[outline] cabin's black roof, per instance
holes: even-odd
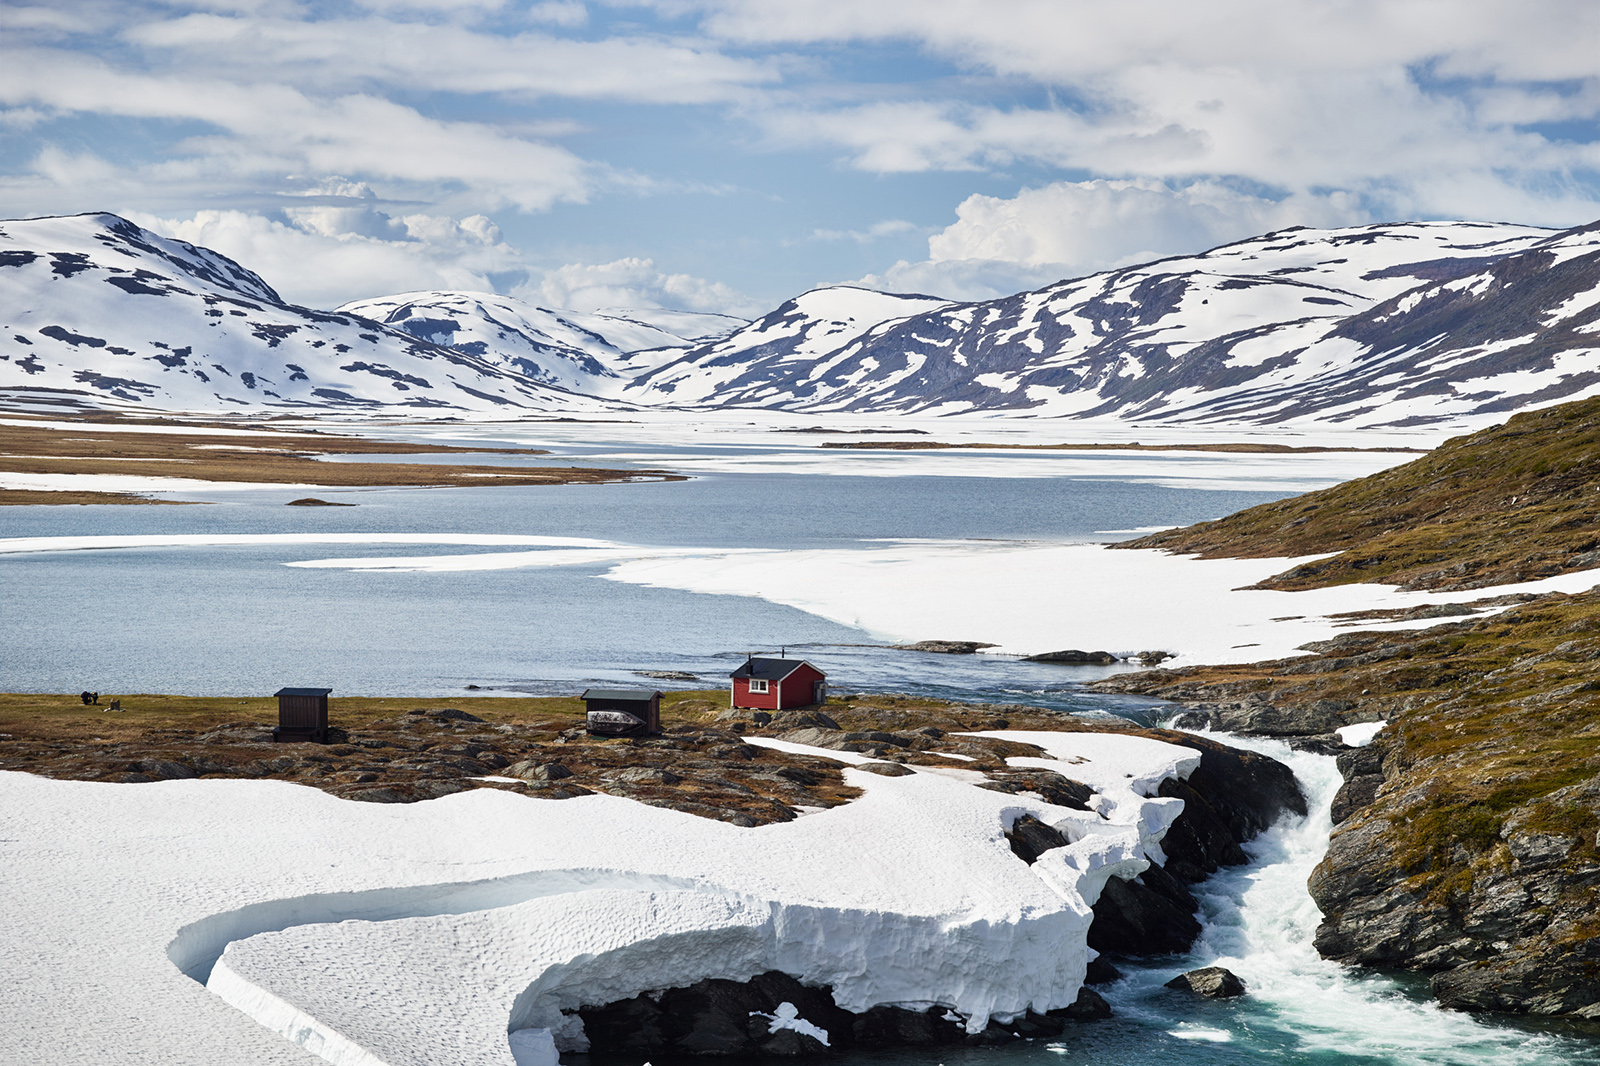
[[[802,665],[811,666],[813,670],[818,669],[804,660],[790,660],[786,658],[771,658],[753,657],[730,674],[730,678],[752,678],[772,681],[786,678]]]
[[[332,692],[332,688],[318,688],[286,687],[273,694],[277,697],[307,697],[326,696]]]
[[[657,690],[605,689],[586,689],[580,698],[586,700],[590,699],[641,702],[648,702],[662,694]]]

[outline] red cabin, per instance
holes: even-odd
[[[826,675],[804,660],[753,657],[731,674],[731,706],[735,708],[782,710],[820,704],[826,701]]]

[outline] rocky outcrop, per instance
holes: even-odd
[[[1325,916],[1315,940],[1323,955],[1356,964],[1426,973],[1441,1004],[1464,1009],[1600,1017],[1600,969],[1594,958],[1600,926],[1600,747],[1600,592],[1517,601],[1507,612],[1415,633],[1354,633],[1307,647],[1312,654],[1274,663],[1155,672],[1111,679],[1118,690],[1195,700],[1194,724],[1260,730],[1286,724],[1290,741],[1337,753],[1343,783],[1331,805],[1334,829],[1327,854],[1310,879],[1309,890]],[[1311,731],[1378,718],[1390,723],[1367,747],[1349,749]]]
[[[577,1010],[593,1054],[660,1057],[801,1056],[834,1055],[854,1049],[991,1045],[1060,1036],[1069,1024],[1110,1017],[1110,1009],[1099,994],[1085,988],[1073,1006],[1040,1014],[1029,1012],[1006,1023],[992,1021],[978,1034],[967,1033],[964,1019],[938,1005],[920,1010],[884,1005],[857,1014],[836,1006],[829,988],[808,986],[790,975],[771,970],[746,982],[710,979],[686,987],[663,990],[604,1005],[586,1006]]]
[[[1072,664],[1089,664],[1102,665],[1111,664],[1119,661],[1118,657],[1106,651],[1086,651],[1074,649],[1069,649],[1024,656],[1021,661],[1045,663]]]
[[[973,654],[982,649],[999,646],[992,643],[973,641],[945,640],[923,640],[911,644],[890,646],[896,650],[916,651],[941,654],[956,654],[960,655]]]
[[[1600,1018],[1600,917],[1594,909],[1600,871],[1594,827],[1600,819],[1600,773],[1514,811],[1496,827],[1482,825],[1479,839],[1450,841],[1450,854],[1437,855],[1409,834],[1401,811],[1426,817],[1428,781],[1404,773],[1390,760],[1390,776],[1378,790],[1384,801],[1360,808],[1334,833],[1327,855],[1314,871],[1308,888],[1325,916],[1314,941],[1324,956],[1367,965],[1426,971],[1441,1005],[1464,1009]]]

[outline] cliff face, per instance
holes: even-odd
[[[1427,972],[1441,1004],[1464,1009],[1600,1018],[1600,595],[1524,597],[1500,614],[1411,632],[1355,633],[1308,647],[1310,655],[1276,662],[1123,675],[1096,687],[1176,700],[1214,727],[1287,737],[1339,751],[1331,730],[1356,722],[1388,721],[1370,747],[1341,752],[1345,784],[1334,804],[1335,832],[1308,888],[1325,916],[1315,942],[1325,956],[1364,965]],[[1265,546],[1303,535],[1344,551],[1296,581],[1335,584],[1366,568],[1385,580],[1440,586],[1446,573],[1522,573],[1542,554],[1556,570],[1598,566],[1557,547],[1588,542],[1600,509],[1600,463],[1592,455],[1600,406],[1586,402],[1525,416],[1376,477],[1161,537],[1165,546],[1215,555],[1271,554]],[[1427,558],[1402,537],[1435,537]],[[1466,613],[1445,604],[1435,614]],[[1491,507],[1498,493],[1509,507]]]

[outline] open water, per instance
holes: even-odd
[[[895,691],[1157,717],[1159,704],[1086,695],[1077,686],[1105,669],[1053,667],[991,656],[941,656],[888,650],[880,636],[755,598],[703,595],[601,580],[606,564],[474,572],[366,572],[286,566],[307,559],[416,554],[414,545],[267,544],[0,553],[0,690],[263,694],[283,685],[328,685],[339,694],[463,695],[467,693],[574,693],[592,682],[642,684],[641,671],[684,670],[699,679],[652,686],[715,687],[748,651],[786,650],[824,665],[836,690]],[[1183,476],[1181,460],[1159,455],[1090,477],[1076,460],[1069,476],[916,475],[860,463],[846,476],[784,471],[766,455],[747,465],[687,445],[656,449],[644,466],[711,458],[710,472],[689,482],[539,488],[319,493],[354,508],[285,508],[303,489],[211,493],[212,504],[182,507],[48,507],[0,509],[0,538],[205,534],[503,534],[592,538],[637,546],[867,548],[875,538],[1117,539],[1125,531],[1212,518],[1307,487],[1301,467],[1274,486],[1270,464],[1252,458],[1249,479]],[[1326,845],[1328,803],[1338,782],[1330,760],[1280,748],[1314,799],[1312,817],[1269,831],[1252,846],[1252,865],[1220,874],[1204,887],[1205,936],[1191,955],[1133,968],[1104,992],[1118,1014],[1113,1021],[1071,1029],[1062,1039],[998,1048],[854,1056],[844,1066],[939,1062],[949,1066],[1148,1066],[1161,1063],[1494,1066],[1600,1063],[1600,1037],[1591,1029],[1478,1019],[1436,1010],[1415,982],[1356,972],[1319,960],[1310,942],[1318,918],[1303,885]],[[1172,974],[1216,961],[1235,969],[1251,987],[1242,1000],[1200,1004],[1161,987]],[[567,447],[561,462],[619,464],[615,446]],[[479,550],[430,545],[430,554]]]

